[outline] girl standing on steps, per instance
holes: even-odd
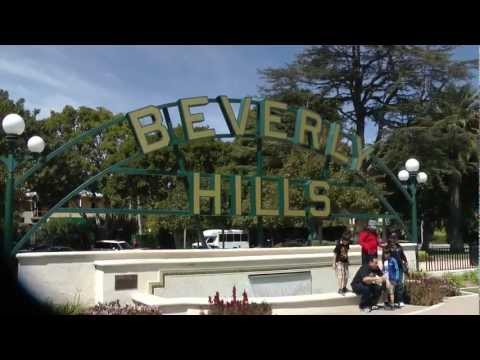
[[[338,293],[344,295],[348,291],[346,287],[348,279],[348,269],[349,261],[348,256],[349,246],[351,239],[352,235],[350,231],[345,231],[340,240],[337,244],[334,250],[333,267],[336,273],[339,288]]]

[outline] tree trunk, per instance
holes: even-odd
[[[356,45],[352,47],[352,90],[351,88],[352,101],[355,114],[356,132],[361,139],[362,147],[365,143],[364,131],[365,133],[365,124],[366,110],[362,102],[363,84],[363,77],[361,59],[361,46]]]
[[[454,175],[449,176],[449,213],[447,229],[447,236],[452,250],[459,250],[463,248],[463,240],[461,232],[461,225],[462,219],[460,197],[460,179]]]
[[[379,142],[382,138],[383,136],[384,124],[383,119],[378,121],[378,129],[376,138],[375,142]]]
[[[173,243],[169,244],[175,249],[182,249],[183,247],[184,240],[183,235],[183,231],[181,230],[177,230],[173,232]]]
[[[434,222],[427,218],[424,220],[423,227],[423,241],[422,250],[428,250],[429,246],[430,243],[433,237],[434,231]]]
[[[365,144],[365,118],[364,116],[360,114],[357,118],[356,125],[356,132],[359,137],[360,137],[362,146],[362,148]]]
[[[322,220],[319,220],[317,224],[317,239],[319,240],[320,244],[322,244],[323,238],[323,224]]]

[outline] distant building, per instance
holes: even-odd
[[[23,209],[22,216],[24,224],[33,224],[44,214],[49,210],[47,209],[39,207],[39,197],[37,192],[29,192],[31,191],[25,193],[25,199],[19,204],[21,209]],[[71,208],[105,208],[105,199],[102,193],[93,193],[84,189],[75,197],[69,201],[66,207]],[[85,214],[65,212],[55,212],[49,218],[82,218],[84,214],[88,218],[105,217],[105,214],[99,214],[89,213]]]

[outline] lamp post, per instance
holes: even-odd
[[[25,129],[25,123],[22,117],[17,114],[9,114],[2,120],[2,128],[6,134],[7,146],[7,157],[0,157],[6,166],[7,172],[5,182],[4,215],[4,235],[3,248],[5,256],[9,256],[13,241],[13,224],[15,184],[15,178],[14,174],[17,165],[17,161],[15,156],[16,148],[16,142],[19,136],[22,135]],[[28,140],[27,145],[30,152],[35,153],[41,153],[45,147],[45,142],[40,136],[33,136]]]
[[[425,183],[428,179],[427,174],[423,172],[419,172],[420,165],[417,159],[412,158],[407,160],[405,164],[405,169],[399,171],[398,176],[399,180],[403,182],[407,183],[407,190],[409,190],[412,199],[411,206],[411,238],[413,243],[418,243],[417,215],[416,199],[417,183],[421,184]]]

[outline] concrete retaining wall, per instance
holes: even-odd
[[[91,305],[100,302],[119,300],[124,303],[131,302],[131,294],[137,291],[169,298],[180,297],[207,297],[218,291],[223,295],[230,295],[234,284],[240,294],[245,289],[251,298],[256,296],[250,279],[256,275],[280,274],[296,272],[309,273],[311,294],[319,294],[337,291],[336,279],[332,267],[333,246],[314,247],[210,250],[147,250],[101,251],[47,253],[26,253],[18,254],[18,280],[39,300],[61,303],[78,299],[82,304]],[[136,275],[138,280],[136,288],[121,290],[115,289],[116,275]],[[361,261],[359,245],[352,245],[350,252],[350,280],[357,270]],[[272,279],[272,289],[290,288],[288,282],[292,277],[279,275]],[[403,244],[412,269],[415,265],[415,244]]]

